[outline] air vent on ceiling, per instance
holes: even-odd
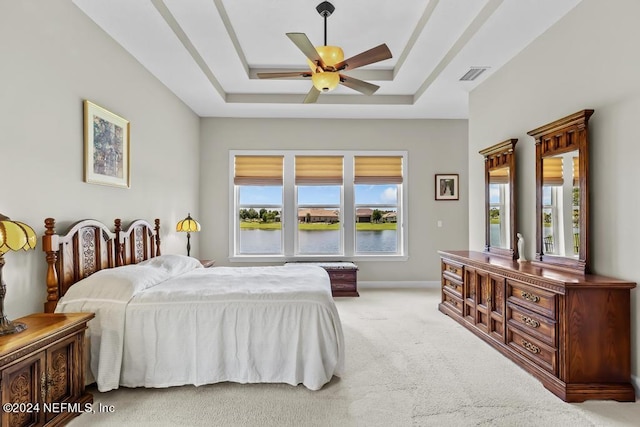
[[[482,74],[485,70],[489,68],[490,67],[472,67],[458,80],[463,81],[472,81],[474,80]]]

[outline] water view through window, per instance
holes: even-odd
[[[341,212],[342,187],[338,185],[318,186],[297,186],[297,234],[296,253],[304,255],[343,255],[344,240],[342,223],[346,220]],[[238,217],[240,221],[239,240],[240,254],[265,255],[277,255],[283,253],[282,217],[282,186],[239,186]],[[355,243],[356,253],[397,253],[399,245],[397,226],[398,205],[397,184],[389,185],[354,185],[355,205],[353,223],[355,227]]]

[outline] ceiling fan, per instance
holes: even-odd
[[[327,19],[336,8],[329,2],[325,1],[316,6],[316,10],[324,19],[324,46],[314,47],[305,33],[285,33],[292,41],[305,55],[308,59],[310,70],[274,73],[256,73],[260,79],[279,78],[292,78],[299,77],[312,79],[313,85],[305,98],[303,103],[315,103],[321,92],[327,92],[336,88],[338,83],[367,95],[373,94],[379,86],[340,73],[346,69],[350,70],[387,59],[392,58],[392,54],[385,43],[344,60],[344,54],[341,48],[337,46],[327,46]]]

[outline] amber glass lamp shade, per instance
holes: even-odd
[[[201,228],[199,223],[191,217],[189,212],[187,217],[176,224],[176,232],[187,232],[187,255],[190,256],[190,232],[199,232]]]
[[[33,229],[29,226],[21,222],[11,220],[0,213],[0,335],[6,335],[20,332],[26,329],[26,325],[23,323],[10,321],[4,314],[4,298],[6,294],[6,285],[2,276],[2,270],[5,263],[4,254],[10,251],[30,250],[36,247],[37,237]]]
[[[319,72],[312,74],[312,82],[316,89],[322,92],[328,92],[334,90],[338,85],[340,81],[338,72]]]
[[[336,88],[340,81],[338,71],[323,71],[312,62],[308,60],[311,70],[313,71],[312,78],[313,85],[321,92],[327,92]],[[342,49],[337,46],[318,46],[316,49],[326,66],[332,67],[344,60],[344,54]]]

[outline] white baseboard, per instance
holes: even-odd
[[[640,396],[640,377],[633,375],[631,375],[631,382],[635,389],[636,395],[636,396]]]
[[[383,289],[416,288],[438,288],[442,285],[440,281],[360,281],[359,279],[357,284],[358,288],[367,289],[367,288],[372,289]]]

